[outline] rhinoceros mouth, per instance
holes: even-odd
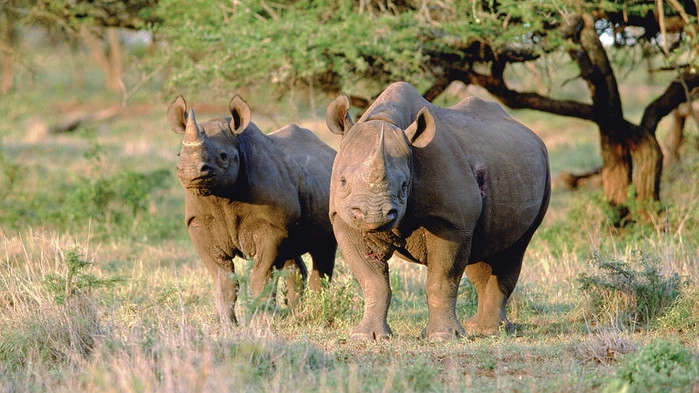
[[[186,190],[193,193],[193,194],[201,196],[208,196],[213,194],[213,190],[209,188],[202,186],[189,186],[184,188],[186,189]]]
[[[357,228],[364,232],[382,232],[389,231],[395,228],[398,224],[397,215],[391,214],[389,216],[375,220],[359,219],[355,219],[354,224]]]

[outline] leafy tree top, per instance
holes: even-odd
[[[357,95],[369,86],[381,86],[396,80],[404,80],[426,88],[448,70],[466,69],[483,62],[519,62],[532,60],[558,49],[571,49],[572,44],[566,39],[575,25],[570,22],[574,15],[587,14],[594,16],[600,34],[606,32],[617,45],[634,45],[642,42],[656,44],[662,27],[672,34],[671,49],[686,54],[688,45],[696,44],[696,9],[693,1],[664,1],[664,20],[657,19],[657,1],[583,1],[561,0],[485,1],[457,0],[448,2],[424,0],[305,0],[278,2],[259,0],[243,0],[231,3],[212,0],[195,0],[184,3],[180,0],[159,0],[157,16],[164,22],[155,29],[171,44],[171,55],[177,71],[172,83],[180,89],[205,82],[224,81],[234,87],[273,82],[283,90],[295,84],[311,84],[325,91],[341,91]]]

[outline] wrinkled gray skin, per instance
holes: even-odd
[[[314,262],[308,285],[313,289],[320,289],[320,278],[331,278],[337,246],[327,214],[328,208],[330,170],[336,152],[317,138],[311,131],[291,124],[265,136],[250,119],[250,108],[238,95],[232,99],[229,106],[231,118],[210,120],[198,124],[192,109],[188,111],[184,99],[180,96],[169,106],[168,119],[171,129],[184,137],[176,174],[185,190],[185,222],[196,249],[214,280],[217,290],[217,314],[221,320],[237,323],[234,309],[239,284],[234,279],[234,257],[249,257],[255,260],[250,279],[250,289],[253,296],[258,296],[271,277],[273,269],[297,269],[305,278],[307,270],[300,256],[308,251]],[[300,283],[291,282],[289,301],[295,302]]]
[[[337,240],[344,257],[360,284],[365,301],[363,318],[353,332],[352,339],[376,339],[393,334],[386,320],[391,295],[387,260],[395,253],[401,258],[427,266],[426,288],[429,320],[422,337],[442,339],[469,334],[495,333],[501,326],[512,329],[505,313],[505,305],[517,282],[524,253],[534,232],[540,224],[548,207],[550,192],[550,179],[547,151],[543,143],[532,131],[509,117],[499,105],[471,97],[447,109],[431,105],[408,83],[394,83],[386,89],[354,125],[348,114],[349,100],[342,94],[327,107],[326,120],[331,132],[343,135],[332,171],[329,213]],[[473,284],[478,296],[477,312],[463,327],[457,319],[455,310],[458,287],[464,271]]]

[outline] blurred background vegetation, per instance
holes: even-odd
[[[699,132],[691,100],[696,94],[696,3],[692,1],[413,1],[383,0],[286,1],[254,0],[32,1],[6,0],[0,6],[0,391],[451,391],[690,391],[699,377],[699,294],[696,289],[699,275]],[[240,293],[241,327],[229,331],[213,322],[213,286],[189,241],[183,222],[183,197],[174,169],[181,140],[166,126],[166,107],[179,94],[184,94],[201,118],[225,115],[232,94],[241,94],[251,104],[254,120],[265,133],[293,121],[313,130],[332,147],[340,143],[324,126],[325,105],[340,92],[350,95],[358,114],[388,83],[408,80],[436,104],[449,106],[469,94],[502,102],[513,116],[539,134],[548,146],[556,185],[547,217],[528,250],[519,284],[508,307],[518,332],[512,337],[487,337],[437,344],[415,339],[425,322],[424,268],[396,261],[390,266],[394,294],[389,320],[397,333],[394,340],[370,345],[345,341],[361,314],[357,285],[339,255],[337,273],[327,292],[307,297],[299,310],[273,309]],[[459,319],[474,313],[475,294],[465,279],[459,295]],[[236,261],[243,290],[248,261]]]

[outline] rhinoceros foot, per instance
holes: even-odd
[[[391,337],[393,333],[391,329],[387,324],[383,323],[383,324],[371,327],[366,325],[362,323],[357,327],[354,330],[350,338],[352,340],[362,341],[373,340],[387,339]]]
[[[489,321],[483,318],[477,318],[474,316],[465,323],[466,332],[470,335],[496,335],[503,331],[509,334],[513,333],[514,329],[511,323],[506,319],[497,320],[493,321]]]
[[[462,337],[466,335],[464,328],[457,323],[452,323],[447,326],[437,327],[430,327],[429,323],[421,332],[421,337],[432,340],[438,340],[442,341],[451,340],[457,338]]]

